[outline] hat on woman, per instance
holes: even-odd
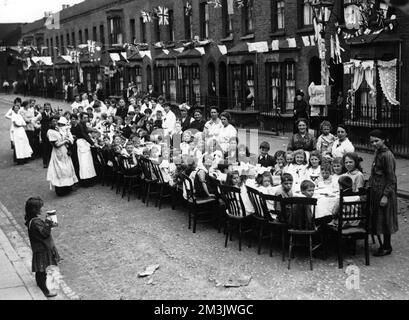
[[[300,89],[299,88],[296,92],[296,96],[300,96],[304,97],[304,92]]]
[[[180,105],[179,104],[179,108],[180,110],[184,110],[188,111],[190,110],[190,106],[188,104],[184,103]]]
[[[64,117],[60,117],[60,118],[57,123],[60,124],[64,125],[64,126],[68,124],[68,120]]]
[[[372,131],[371,131],[369,135],[370,136],[378,138],[382,140],[386,140],[387,137],[386,136],[383,131],[379,130],[380,129],[376,129]]]

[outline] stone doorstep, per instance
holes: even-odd
[[[0,230],[0,244],[4,249],[7,256],[12,263],[15,269],[20,272],[19,275],[23,281],[27,289],[36,300],[47,300],[39,288],[35,284],[31,270],[31,264],[32,254],[24,235],[22,228],[8,211],[6,207],[0,202],[0,218],[2,222]],[[62,280],[60,284],[61,288],[59,298],[61,298],[61,293],[66,299],[75,300],[80,300],[79,296],[69,288],[67,284]],[[8,230],[8,236],[3,231],[3,229]],[[11,240],[16,248],[14,250]]]

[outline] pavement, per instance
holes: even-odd
[[[396,158],[396,172],[398,183],[398,196],[409,199],[409,159],[401,158]],[[279,136],[267,131],[258,131],[258,141],[260,142],[265,140],[269,142],[271,146],[271,150],[277,151],[278,150],[286,150],[290,136]],[[363,158],[362,168],[366,177],[369,178],[370,173],[374,156],[373,153],[370,153],[358,150],[359,155]],[[46,99],[39,97],[32,97],[41,105],[45,103],[46,101],[51,103],[52,107],[56,109],[61,108],[64,110],[71,110],[70,104],[60,100],[52,99]],[[10,95],[0,94],[0,103],[12,103],[15,98],[19,96],[22,100],[32,98],[30,97],[24,97],[20,95]]]
[[[0,300],[47,300],[41,291],[41,290],[37,287],[33,276],[28,267],[26,262],[31,253],[27,245],[20,246],[16,249],[8,238],[18,240],[19,236],[18,232],[3,210],[4,206],[0,204],[0,270]]]

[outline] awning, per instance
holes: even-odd
[[[111,60],[114,64],[120,62],[124,62],[128,63],[127,54],[126,52],[114,53],[110,52],[109,55]]]
[[[32,57],[32,61],[38,66],[51,66],[53,65],[52,58],[51,56],[43,56],[39,57]]]
[[[240,55],[245,54],[252,55],[255,53],[253,52],[249,52],[247,42],[241,42],[236,45],[229,49],[228,48],[227,55]]]
[[[366,35],[365,34],[355,37],[351,39],[347,39],[346,42],[349,45],[353,46],[360,45],[365,46],[369,44],[374,44],[395,43],[404,41],[394,33],[383,31],[379,33],[373,33]]]
[[[156,60],[162,60],[175,59],[178,57],[179,53],[179,52],[173,49],[162,49],[162,52],[155,57]]]
[[[347,40],[347,42],[350,46],[350,55],[351,59],[364,60],[390,60],[399,57],[399,44],[403,41],[396,34],[384,31],[378,34],[373,33],[368,35],[362,35],[352,39]]]

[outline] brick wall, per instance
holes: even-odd
[[[222,12],[220,8],[216,9],[209,5],[210,22],[209,27],[209,38],[230,48],[244,42],[261,41],[266,41],[270,43],[274,39],[282,40],[291,37],[296,37],[299,50],[291,53],[296,61],[296,87],[303,89],[306,93],[309,83],[309,63],[312,57],[319,55],[316,47],[304,47],[300,36],[314,33],[309,29],[299,29],[298,0],[285,0],[285,31],[283,35],[271,34],[271,0],[255,0],[254,5],[254,39],[243,39],[243,19],[240,9],[236,8],[233,18],[233,41],[219,42],[223,38],[222,17]],[[184,27],[184,10],[185,0],[148,0],[131,1],[127,0],[111,1],[103,0],[93,1],[89,0],[62,11],[61,15],[62,19],[61,30],[48,30],[44,28],[44,39],[54,38],[54,44],[56,36],[64,35],[64,42],[66,42],[66,35],[75,32],[77,43],[79,30],[84,31],[87,27],[91,38],[93,27],[97,26],[97,39],[100,40],[100,25],[104,26],[106,45],[108,41],[107,10],[123,8],[124,42],[131,42],[130,19],[135,19],[135,33],[137,41],[141,41],[139,19],[141,10],[152,11],[152,7],[163,6],[173,10],[174,16],[174,29],[175,41],[184,40],[185,36]],[[207,70],[209,62],[213,62],[216,66],[216,84],[219,88],[219,62],[228,60],[215,50],[211,50],[211,54],[203,57],[201,67],[201,84],[202,96],[207,96],[208,83]],[[409,72],[405,72],[409,57],[409,18],[398,16],[400,22],[399,33],[403,40],[402,55],[404,63],[402,75],[403,79],[402,83],[407,83]],[[257,99],[261,101],[266,100],[267,92],[266,68],[263,62],[263,55],[258,56],[258,78]],[[193,10],[193,35],[200,35],[199,6],[204,0],[192,0]],[[23,26],[23,34],[29,35],[40,30],[42,20]],[[147,40],[154,43],[153,24],[147,24]],[[161,26],[161,40],[165,41],[169,40],[168,27]],[[406,105],[409,101],[409,90],[402,90],[402,102]],[[339,16],[341,8],[340,1],[336,1],[335,12]],[[162,51],[151,48],[153,58]],[[328,34],[335,32],[335,28],[329,28]],[[349,47],[343,45],[346,50]]]

